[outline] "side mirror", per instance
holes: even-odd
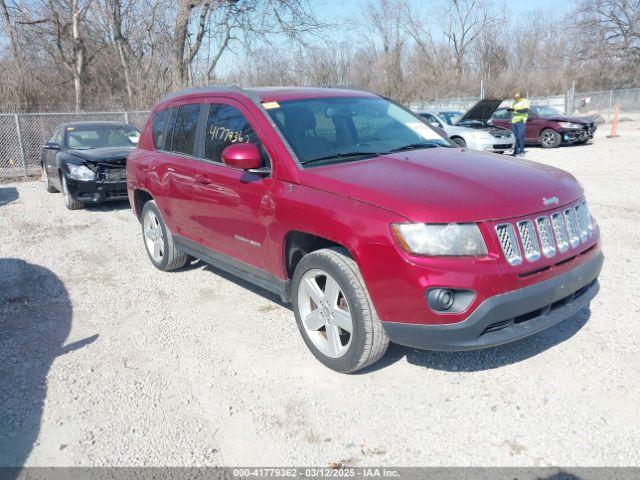
[[[44,146],[45,149],[54,150],[60,150],[60,144],[53,142],[47,142]]]
[[[230,145],[224,149],[221,156],[224,164],[231,167],[243,170],[257,170],[262,168],[262,156],[257,146],[251,143],[239,143]]]

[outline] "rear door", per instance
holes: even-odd
[[[204,127],[201,157],[194,173],[193,208],[191,212],[191,219],[198,242],[209,249],[261,269],[265,269],[269,263],[269,252],[267,246],[267,225],[273,220],[274,204],[271,195],[272,178],[258,175],[224,165],[221,156],[223,149],[234,143],[256,143],[263,153],[264,166],[270,166],[270,161],[255,127],[255,121],[241,103],[231,99],[219,98],[210,100],[202,117]]]
[[[193,172],[195,156],[195,145],[196,133],[201,106],[198,102],[174,106],[164,112],[159,112],[163,117],[157,116],[158,126],[154,125],[154,137],[158,138],[157,152],[154,157],[152,168],[153,195],[161,210],[164,219],[172,232],[179,235],[188,236],[190,231],[189,218],[193,192]],[[161,124],[166,121],[165,129]]]

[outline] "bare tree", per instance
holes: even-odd
[[[441,23],[444,34],[448,40],[454,56],[456,73],[459,80],[464,74],[464,64],[470,48],[483,32],[492,30],[498,26],[502,17],[491,9],[492,5],[488,0],[447,0],[444,6],[446,13]]]

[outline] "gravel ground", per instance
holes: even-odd
[[[340,375],[322,367],[305,348],[289,308],[268,294],[199,262],[173,274],[154,270],[144,251],[139,226],[126,204],[67,212],[60,194],[47,194],[41,182],[0,184],[0,465],[297,465],[428,465],[538,466],[555,465],[640,465],[640,362],[639,347],[640,288],[640,124],[622,124],[622,137],[607,140],[602,131],[593,145],[552,150],[529,149],[529,158],[569,169],[584,183],[592,209],[602,228],[606,260],[599,294],[588,309],[554,328],[514,344],[479,352],[431,353],[393,346],[380,364],[358,375]]]

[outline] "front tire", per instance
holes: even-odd
[[[326,248],[307,254],[297,265],[293,278],[293,306],[297,324],[305,343],[315,357],[328,368],[343,373],[351,373],[371,365],[380,359],[386,351],[389,341],[381,321],[378,317],[363,280],[358,266],[345,249],[339,248]]]
[[[165,223],[155,201],[151,200],[144,204],[141,215],[142,232],[146,250],[151,261],[156,268],[165,271],[171,271],[182,267],[188,262],[188,256],[177,249],[174,238]]]
[[[553,129],[546,129],[541,132],[540,137],[540,143],[543,148],[557,148],[561,143],[561,135]]]
[[[84,204],[74,199],[70,193],[68,189],[66,178],[64,174],[60,173],[63,194],[65,202],[67,209],[72,210],[77,210],[83,208]]]

